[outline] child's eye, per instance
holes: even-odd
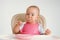
[[[34,16],[34,14],[25,14],[28,15]]]
[[[25,14],[28,15],[30,14]]]
[[[34,16],[34,14],[31,15]]]

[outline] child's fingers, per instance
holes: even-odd
[[[45,32],[46,35],[47,33],[47,35],[51,33],[51,32],[48,28]]]
[[[20,25],[22,22],[23,21],[15,21],[17,22],[15,23]]]

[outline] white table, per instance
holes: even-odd
[[[25,35],[21,34],[16,34],[18,35],[0,35],[0,40],[60,40],[60,37],[51,35],[27,35],[23,34]],[[19,37],[18,38],[18,36],[19,36]]]

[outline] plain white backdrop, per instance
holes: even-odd
[[[57,35],[60,36],[60,0],[0,0],[0,35],[3,34],[1,35],[6,34],[12,34],[11,25],[11,20],[14,15],[20,13],[25,13],[27,7],[31,5],[35,5],[39,7],[40,9],[40,14],[44,16],[46,19],[46,23],[48,28],[49,26],[52,31],[53,35]]]

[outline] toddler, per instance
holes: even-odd
[[[19,33],[21,34],[25,34],[38,35],[42,35],[40,34],[44,35],[42,34],[47,35],[51,33],[52,32],[48,29],[44,30],[43,26],[38,22],[37,21],[40,14],[40,11],[38,7],[36,6],[29,6],[26,11],[25,17],[26,21],[26,22],[19,21],[15,26],[13,30],[15,34]]]

